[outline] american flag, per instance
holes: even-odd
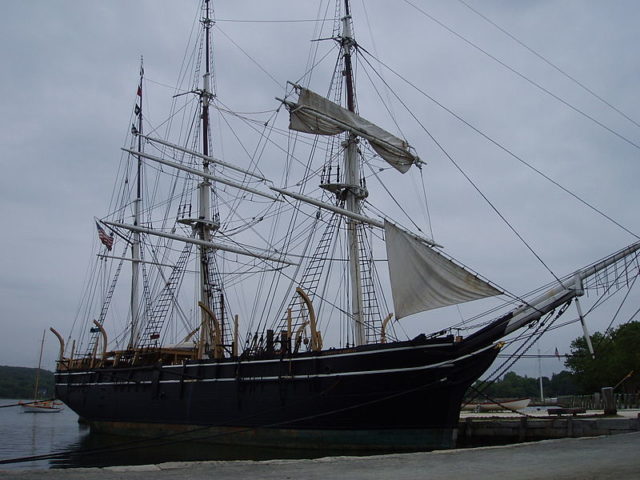
[[[98,236],[102,244],[106,246],[109,251],[111,250],[113,245],[114,239],[113,235],[107,235],[107,234],[101,226],[96,222],[96,224],[98,232]]]

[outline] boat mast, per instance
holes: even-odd
[[[351,291],[351,314],[354,327],[354,341],[356,345],[362,345],[366,343],[364,319],[364,312],[360,260],[360,251],[358,233],[359,222],[353,219],[347,219],[347,229]],[[344,163],[345,179],[346,209],[356,214],[360,214],[360,203],[368,195],[360,181],[360,166],[357,151],[357,136],[350,132],[344,146],[345,146]],[[343,53],[344,73],[347,97],[346,97],[348,111],[355,112],[355,96],[351,55],[355,42],[352,36],[350,8],[349,0],[344,0],[345,6],[345,15],[342,19],[342,26],[341,45]]]
[[[42,332],[44,333],[43,334],[41,342],[41,346],[39,355],[38,366],[36,371],[36,375],[33,400],[37,400],[38,398],[39,380],[40,376],[41,362],[42,360],[44,343],[46,330]]]
[[[141,261],[140,242],[140,232],[133,232],[132,255],[132,282],[130,303],[131,313],[131,331],[130,348],[135,347],[138,341],[139,329],[140,322],[139,319],[140,310],[139,305],[139,274]],[[142,58],[141,57],[140,72],[140,79],[137,91],[137,97],[135,112],[137,119],[137,147],[139,152],[143,152],[143,144],[142,137],[143,133],[142,110],[143,106],[142,97],[143,94],[142,87],[144,71]],[[133,222],[134,226],[139,226],[141,221],[140,217],[142,198],[142,156],[138,154],[137,171],[136,196],[134,203],[134,218]]]
[[[201,107],[202,141],[202,152],[204,156],[209,156],[209,104],[213,95],[210,89],[211,78],[210,63],[210,30],[213,23],[209,15],[209,0],[204,0],[205,8],[205,15],[201,22],[205,32],[205,73],[203,77],[203,88],[199,92]],[[209,247],[201,245],[199,249],[200,263],[200,301],[207,307],[201,309],[200,341],[198,348],[198,358],[203,358],[206,353],[211,336],[210,320],[206,310],[211,311],[209,271]],[[200,239],[207,242],[211,240],[211,232],[214,226],[211,216],[211,182],[205,178],[198,186],[199,198],[199,211],[198,234]],[[203,172],[210,175],[209,162],[205,159],[203,163]]]

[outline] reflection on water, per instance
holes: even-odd
[[[90,433],[87,426],[78,422],[78,416],[66,407],[59,413],[22,413],[19,407],[0,408],[0,460],[7,460],[59,453],[58,458],[0,464],[0,469],[32,469],[151,464],[174,461],[221,460],[259,460],[293,458],[312,458],[344,454],[344,451],[316,450],[306,450],[215,445],[196,441],[179,441],[171,436],[160,439],[139,439],[113,435]],[[16,400],[0,400],[0,406],[17,403]],[[359,453],[349,452],[350,456]],[[372,452],[358,452],[364,454]]]
[[[67,408],[57,413],[23,413],[20,407],[14,406],[0,409],[0,460],[4,460],[44,455],[65,450],[67,446],[73,442],[77,442],[89,434],[88,427],[77,423],[77,415]],[[24,462],[5,464],[0,464],[0,469],[31,468],[48,468],[49,464],[48,460],[34,460]],[[17,404],[17,400],[0,399],[0,406]]]
[[[261,460],[291,458],[314,458],[331,455],[345,454],[340,451],[325,451],[218,445],[196,441],[150,440],[138,439],[113,435],[92,433],[84,436],[77,442],[68,446],[70,454],[63,459],[51,460],[49,468],[80,467],[98,467],[114,465],[134,465],[153,464],[176,461],[223,460]],[[94,454],[91,450],[97,450]]]

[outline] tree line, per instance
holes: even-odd
[[[6,366],[0,366],[0,398],[25,399],[33,399],[37,369],[33,368]],[[40,369],[39,388],[39,398],[51,398],[54,394],[54,374],[46,370]]]
[[[544,397],[555,397],[563,395],[578,395],[599,392],[602,387],[614,387],[616,393],[636,393],[640,391],[640,322],[633,321],[602,333],[597,332],[591,336],[595,359],[591,354],[583,336],[571,341],[570,352],[564,363],[566,369],[552,376],[542,378]],[[489,383],[482,381],[477,381],[467,394],[482,402],[485,396],[492,398],[519,398],[523,397],[540,398],[540,385],[539,378],[518,375],[514,372],[508,372],[499,380]]]

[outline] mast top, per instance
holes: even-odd
[[[342,33],[340,38],[340,42],[343,50],[344,68],[344,72],[347,94],[347,107],[349,111],[354,112],[356,111],[355,100],[355,87],[353,79],[353,71],[351,59],[351,51],[356,43],[353,37],[351,25],[351,18],[349,4],[349,0],[345,0],[345,15],[342,19]]]

